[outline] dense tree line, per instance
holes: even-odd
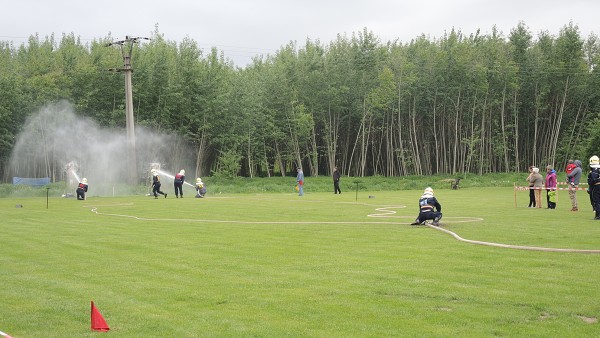
[[[152,130],[177,134],[179,142],[189,146],[173,157],[195,158],[197,176],[215,173],[248,176],[287,175],[300,163],[310,175],[329,174],[336,164],[344,174],[353,176],[384,175],[481,173],[523,171],[529,164],[562,166],[568,158],[585,159],[600,150],[600,79],[597,66],[600,55],[600,42],[594,34],[583,38],[573,23],[564,25],[557,37],[541,31],[536,39],[522,22],[505,36],[495,29],[488,35],[473,34],[466,36],[455,29],[435,41],[421,36],[407,43],[395,41],[383,43],[367,28],[348,37],[340,35],[328,44],[307,40],[302,46],[292,41],[272,55],[256,57],[246,68],[236,67],[216,48],[206,53],[191,39],[175,42],[166,40],[156,29],[150,42],[135,45],[133,62],[134,111],[136,123]],[[125,101],[122,77],[106,70],[123,63],[119,50],[106,47],[110,36],[84,44],[72,33],[59,38],[31,36],[26,44],[17,46],[0,41],[0,153],[2,177],[5,181],[11,176],[8,158],[26,118],[44,105],[65,99],[72,103],[79,114],[91,118],[106,128],[125,128]],[[29,175],[46,176],[47,164]]]

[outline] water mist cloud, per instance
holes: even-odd
[[[99,126],[95,121],[76,114],[72,105],[64,100],[44,107],[28,118],[18,138],[11,157],[10,167],[14,177],[50,177],[53,182],[66,181],[68,186],[77,185],[76,179],[67,173],[67,167],[70,163],[79,178],[86,177],[90,183],[90,191],[102,194],[98,189],[100,187],[126,183],[128,176],[127,147],[128,143],[125,128],[113,129]],[[176,143],[174,137],[157,134],[136,126],[136,152],[138,172],[137,176],[141,183],[148,175],[150,163],[170,163],[171,146]]]

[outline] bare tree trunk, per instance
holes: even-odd
[[[537,146],[539,122],[539,110],[538,85],[536,82],[535,91],[535,102],[536,100],[535,107],[534,128],[533,141],[532,145],[533,163],[537,163],[537,157],[538,151]]]
[[[554,122],[553,139],[550,161],[554,163],[556,156],[556,152],[558,141],[560,134],[561,123],[563,118],[569,86],[569,77],[567,77],[564,88],[562,97],[560,103],[560,108],[558,109],[558,113],[556,118]]]
[[[461,91],[459,90],[458,96],[455,105],[455,120],[454,145],[453,149],[452,170],[452,174],[456,173],[458,152],[459,136],[460,130],[459,132],[460,107],[461,95]]]
[[[503,89],[502,98],[501,111],[500,113],[502,138],[502,142],[504,157],[504,164],[505,172],[509,172],[509,165],[507,141],[506,131],[505,124],[505,112],[506,90],[506,84]]]
[[[439,141],[438,138],[437,114],[437,90],[434,95],[433,107],[432,111],[433,115],[433,133],[435,148],[434,146],[435,158],[435,167],[434,169],[436,173],[439,172],[440,164],[440,150],[438,146],[437,146]]]
[[[407,168],[405,156],[404,143],[402,131],[403,130],[403,126],[401,112],[401,85],[399,82],[398,87],[398,104],[397,125],[398,125],[397,129],[398,145],[400,156],[400,168],[401,174],[407,174]]]
[[[514,133],[515,137],[514,141],[515,141],[514,145],[515,151],[515,160],[516,172],[520,172],[520,167],[519,144],[519,115],[517,101],[517,94],[518,92],[516,88],[514,91],[513,101],[514,121]]]
[[[286,169],[279,149],[279,145],[277,141],[275,141],[275,149],[276,153],[275,158],[275,162],[279,165],[282,177],[286,177]]]
[[[414,155],[414,166],[415,174],[422,175],[422,170],[420,157],[420,153],[419,142],[417,134],[416,117],[416,97],[413,97],[413,102],[411,110],[412,111],[412,115],[411,119],[412,123],[411,128],[412,150]]]
[[[339,130],[339,118],[337,114],[333,114],[331,110],[331,106],[329,106],[328,111],[328,120],[326,123],[325,127],[327,131],[327,134],[324,139],[326,145],[326,149],[327,157],[328,161],[329,173],[333,173],[333,169],[336,165],[337,146],[337,142]]]
[[[248,130],[247,141],[246,154],[248,162],[248,167],[250,178],[254,178],[254,170],[253,155],[251,145],[251,139],[250,130]]]

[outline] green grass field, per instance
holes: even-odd
[[[100,334],[90,330],[90,303],[92,299],[111,328],[107,335],[118,337],[197,337],[201,336],[256,337],[384,337],[395,336],[418,337],[598,337],[600,254],[569,253],[517,250],[464,243],[431,227],[407,225],[417,216],[417,202],[422,190],[346,192],[341,195],[309,191],[301,198],[292,193],[211,194],[205,199],[152,198],[145,196],[117,197],[89,197],[87,201],[54,197],[0,197],[0,330],[16,337],[85,337]],[[444,210],[443,227],[466,239],[524,246],[600,250],[600,222],[594,221],[587,193],[579,192],[580,212],[572,213],[566,192],[560,192],[557,210],[527,209],[527,192],[518,192],[518,205],[515,209],[512,187],[489,188],[435,189]]]

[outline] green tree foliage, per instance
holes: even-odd
[[[382,43],[375,34],[365,29],[349,36],[341,35],[327,44],[309,40],[302,44],[291,42],[272,55],[257,57],[245,69],[237,68],[216,49],[204,51],[189,37],[178,43],[166,40],[156,27],[149,42],[135,45],[132,56],[134,109],[137,125],[148,130],[173,135],[177,145],[169,157],[169,168],[195,167],[195,175],[204,176],[213,173],[248,176],[293,175],[296,165],[302,165],[307,175],[329,175],[335,165],[345,174],[354,176],[383,175],[482,173],[520,171],[530,165],[561,167],[570,158],[584,159],[597,152],[600,103],[598,66],[600,43],[597,36],[581,37],[577,25],[567,23],[556,37],[544,31],[534,36],[522,21],[506,37],[494,27],[489,34],[481,35],[479,31],[468,36],[454,29],[437,40],[420,36],[405,44],[395,41]],[[7,161],[20,129],[28,116],[43,106],[65,99],[72,103],[79,114],[92,118],[104,127],[121,129],[125,124],[123,76],[107,69],[123,67],[121,50],[105,45],[112,40],[110,36],[84,44],[72,33],[61,38],[32,36],[27,43],[17,47],[0,41],[0,156],[4,181],[11,176]]]

